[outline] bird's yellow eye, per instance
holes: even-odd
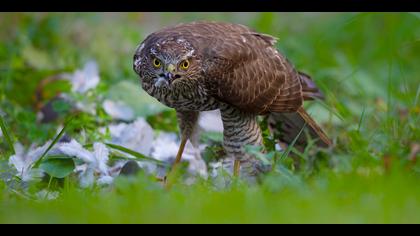
[[[185,60],[181,62],[180,67],[180,68],[184,70],[188,69],[188,68],[190,64],[188,60]]]
[[[154,67],[158,68],[161,67],[161,61],[159,59],[155,58],[154,57],[153,62]]]

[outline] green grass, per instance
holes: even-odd
[[[102,97],[123,97],[137,107],[136,114],[143,115],[155,129],[175,131],[176,118],[173,110],[164,110],[160,107],[148,108],[149,101],[137,86],[138,96],[132,94],[129,82],[138,84],[138,79],[132,69],[132,55],[139,42],[150,32],[170,24],[201,19],[230,21],[244,24],[279,38],[278,49],[285,54],[298,69],[311,75],[326,97],[325,103],[315,102],[306,104],[309,112],[320,122],[335,144],[333,150],[290,150],[300,159],[301,167],[296,169],[291,158],[277,154],[280,167],[256,186],[240,185],[225,189],[215,189],[215,181],[201,182],[188,186],[178,183],[169,190],[141,175],[135,178],[121,178],[110,188],[79,189],[71,176],[64,181],[53,180],[48,189],[60,192],[60,197],[54,201],[36,200],[25,194],[35,192],[49,183],[31,184],[27,192],[9,187],[0,179],[0,223],[42,222],[53,223],[121,223],[193,222],[250,223],[420,223],[420,186],[420,163],[411,159],[412,145],[420,143],[420,67],[420,17],[413,13],[154,13],[0,13],[0,20],[0,69],[0,125],[9,131],[0,140],[0,177],[12,152],[10,143],[17,140],[27,146],[33,143],[41,144],[57,135],[57,127],[74,115],[73,109],[58,109],[58,117],[54,122],[43,124],[36,121],[39,106],[49,101],[59,92],[71,90],[67,83],[55,81],[40,89],[39,83],[57,74],[74,71],[90,59],[97,60],[102,82],[92,93],[75,99],[95,101]],[[84,145],[104,140],[107,136],[99,133],[98,129],[111,123],[110,119],[99,106],[96,116],[81,112],[67,129],[67,134],[76,138]]]
[[[118,180],[115,188],[99,191],[81,191],[75,188],[65,189],[58,200],[51,202],[37,202],[16,198],[8,199],[7,195],[3,195],[0,204],[0,221],[6,223],[145,223],[289,223],[418,223],[420,219],[418,212],[420,208],[419,189],[416,185],[419,179],[397,173],[384,176],[374,172],[366,176],[329,174],[325,176],[320,176],[302,185],[272,183],[257,187],[250,187],[240,186],[223,191],[215,191],[203,184],[189,187],[183,186],[177,186],[168,191],[162,189],[155,182],[147,181],[141,177],[131,180]]]

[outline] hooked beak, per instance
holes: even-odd
[[[172,64],[170,64],[167,66],[167,70],[165,71],[167,71],[164,75],[167,80],[172,80],[174,76],[175,68],[176,67]]]
[[[172,82],[176,76],[174,75],[175,71],[175,67],[173,64],[169,64],[166,69],[166,72],[162,74],[161,75],[161,76],[156,79],[155,84],[156,87],[169,86]]]

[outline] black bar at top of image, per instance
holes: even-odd
[[[238,12],[243,11],[251,12],[258,11],[300,11],[315,12],[372,11],[389,12],[412,11],[420,11],[420,0],[83,0],[75,0],[71,1],[65,0],[58,1],[50,0],[3,0],[0,4],[0,11],[60,11],[128,11],[132,12],[141,11],[176,11],[180,12],[195,11],[201,12],[216,11],[234,11]]]

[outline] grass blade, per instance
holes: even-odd
[[[420,96],[420,85],[419,85],[417,90],[414,102],[414,107],[416,107]]]
[[[72,121],[74,118],[74,116],[72,116],[65,122],[64,126],[59,133],[54,139],[52,142],[45,151],[39,159],[34,165],[34,167],[38,167],[41,162],[43,159],[47,154],[60,139],[64,134],[66,129]]]
[[[366,107],[364,105],[363,110],[359,121],[358,126],[357,132],[360,132],[360,129],[364,118],[365,114]]]
[[[12,151],[14,155],[15,153],[15,151],[12,140],[9,134],[5,125],[5,123],[2,116],[0,116],[0,127],[2,131],[4,138],[5,136],[6,141],[9,146],[9,147]]]
[[[301,135],[303,131],[306,127],[307,123],[305,123],[302,128],[292,142],[288,147],[284,153],[283,151],[282,157],[281,155],[280,160],[284,159],[287,155],[288,156],[296,142],[297,142],[298,139]]]
[[[165,163],[163,162],[150,157],[148,157],[142,154],[132,150],[119,145],[108,143],[106,143],[107,146],[113,149],[129,154],[139,159],[143,159],[149,161],[155,162],[162,165],[165,165]]]

